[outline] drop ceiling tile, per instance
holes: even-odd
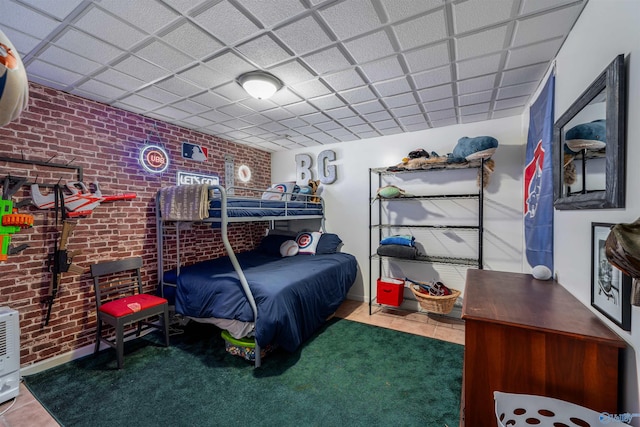
[[[524,47],[510,50],[505,67],[510,69],[548,61],[554,58],[562,43],[561,37],[556,39]]]
[[[77,86],[77,88],[85,92],[100,96],[108,100],[116,99],[124,95],[126,92],[123,90],[107,84],[100,82],[96,80],[90,80]]]
[[[302,83],[295,84],[291,88],[293,91],[305,98],[310,98],[329,94],[331,92],[323,83],[316,79],[316,80],[307,81]]]
[[[392,135],[399,134],[403,132],[403,129],[399,127],[391,127],[391,128],[379,130],[382,134],[387,136]]]
[[[274,31],[277,37],[285,43],[289,49],[296,53],[298,56],[324,47],[332,43],[332,40],[320,26],[313,16],[309,16],[277,29]],[[306,35],[303,37],[299,36],[302,34]]]
[[[24,61],[25,56],[37,46],[41,41],[37,38],[19,31],[17,31],[8,27],[3,27],[3,31],[8,39],[11,40],[14,46]]]
[[[55,40],[55,44],[62,48],[73,52],[78,55],[80,55],[99,63],[104,64],[109,63],[119,56],[123,54],[123,50],[119,49],[72,28],[67,29],[69,30],[64,31],[60,37]]]
[[[455,118],[456,116],[456,111],[453,109],[443,109],[445,110],[441,110],[430,112],[428,114],[429,119],[433,122],[445,119]]]
[[[243,140],[245,138],[249,137],[250,135],[244,132],[237,130],[232,130],[234,131],[227,132],[226,135],[226,139],[233,141],[239,140]]]
[[[350,104],[355,104],[371,100],[376,99],[375,94],[367,87],[363,87],[355,89],[341,92],[340,95],[343,98]]]
[[[249,98],[249,95],[245,91],[239,84],[234,81],[225,84],[214,89],[215,93],[233,101],[238,101],[243,100]]]
[[[200,114],[200,116],[215,122],[222,122],[231,118],[232,117],[228,115],[218,111],[210,111]]]
[[[175,48],[197,59],[202,59],[207,56],[213,54],[224,46],[214,38],[206,33],[190,22],[188,21],[182,23],[175,28],[170,29],[167,33],[162,36],[163,41]]]
[[[216,87],[229,82],[231,78],[201,64],[199,64],[186,70],[182,71],[177,74],[179,77],[191,82],[202,88],[209,88]]]
[[[382,82],[372,84],[379,95],[383,97],[395,95],[411,91],[412,89],[408,82],[406,77],[402,77],[397,79],[389,80]]]
[[[360,104],[352,105],[352,109],[353,108],[360,114],[365,114],[384,110],[384,106],[377,100],[367,102]]]
[[[319,113],[314,113],[301,116],[299,117],[308,123],[314,125],[332,120],[329,117],[322,113],[318,112]]]
[[[536,82],[540,82],[549,66],[546,62],[529,66],[510,70],[506,70],[502,73],[501,86],[505,86],[535,81]]]
[[[236,130],[251,127],[251,124],[243,120],[234,118],[234,119],[227,121],[223,122],[223,124]]]
[[[227,45],[231,45],[258,32],[259,28],[241,12],[231,4],[227,2],[220,2],[192,17],[200,26],[212,34],[223,43]]]
[[[217,133],[224,133],[233,131],[233,129],[227,126],[220,123],[215,124],[206,128]]]
[[[152,41],[152,42],[136,50],[135,55],[165,69],[175,72],[193,62],[192,58],[158,41]],[[171,58],[171,61],[167,61],[167,58]]]
[[[85,77],[82,74],[76,73],[69,70],[58,67],[39,60],[34,60],[26,67],[28,76],[34,75],[42,77],[46,80],[58,83],[61,86],[69,86]]]
[[[332,121],[328,121],[326,122],[318,123],[314,124],[315,127],[322,130],[326,132],[326,131],[338,129],[342,129],[342,127],[338,122]]]
[[[133,107],[139,110],[144,111],[148,111],[153,110],[160,107],[163,104],[158,102],[142,96],[134,94],[121,99],[115,104],[116,106],[124,109],[129,110]]]
[[[91,92],[87,92],[76,88],[69,93],[71,93],[87,99],[99,102],[105,104],[109,103],[112,99],[113,98],[106,98]]]
[[[407,131],[412,132],[414,132],[422,130],[430,129],[432,127],[426,122],[422,122],[424,123],[419,123],[408,125],[406,127]]]
[[[185,111],[191,114],[198,114],[209,110],[209,108],[197,102],[195,102],[189,99],[179,101],[171,105],[181,110]]]
[[[443,65],[449,64],[450,60],[448,42],[441,43],[424,48],[420,48],[404,54],[409,70],[413,73],[439,67]]]
[[[287,127],[295,129],[301,127],[308,126],[308,124],[304,121],[296,117],[292,117],[294,118],[285,119],[280,121],[281,124]]]
[[[197,102],[207,107],[212,108],[217,108],[228,104],[228,100],[214,93],[210,92],[205,92],[191,97],[192,100]]]
[[[449,66],[420,73],[414,74],[412,76],[415,86],[418,90],[434,86],[438,86],[447,83],[451,82],[452,79],[451,74],[451,70]]]
[[[420,114],[416,115],[403,117],[398,119],[401,124],[405,126],[407,126],[420,123],[425,123],[426,121],[424,115]]]
[[[349,69],[332,74],[321,77],[336,91],[340,91],[362,86],[366,83],[364,81],[360,76],[355,69]]]
[[[392,26],[402,50],[407,50],[419,46],[442,40],[448,37],[446,27],[446,19],[444,13],[442,9],[427,15],[399,24]]]
[[[342,102],[335,94],[331,94],[325,96],[309,99],[309,102],[317,108],[322,111],[340,107],[344,106],[344,102]]]
[[[488,114],[486,113],[482,113],[480,114],[475,114],[461,117],[461,123],[468,123],[484,121],[488,120]]]
[[[138,29],[126,23],[101,9],[97,7],[90,7],[87,12],[80,15],[74,23],[76,27],[85,31],[100,39],[108,42],[125,50],[129,50],[133,46],[145,39],[146,34]]]
[[[364,114],[363,115],[364,119],[370,122],[377,122],[385,120],[391,120],[393,119],[391,115],[385,110],[386,111],[380,111]]]
[[[416,101],[413,93],[407,93],[403,94],[385,97],[383,101],[389,108],[393,108],[406,106],[411,105],[415,105]]]
[[[527,102],[530,96],[522,96],[520,97],[505,99],[497,100],[494,105],[495,110],[499,110],[511,108],[524,106]]]
[[[321,16],[337,36],[339,39],[347,39],[372,30],[381,24],[376,12],[370,0],[351,0],[349,1],[344,1],[320,10]]]
[[[550,13],[542,14],[529,18],[517,21],[514,32],[513,45],[520,46],[538,42],[567,34],[570,30],[578,15],[582,9],[582,5],[578,5]]]
[[[344,44],[351,56],[359,63],[364,63],[392,55],[395,51],[385,31],[380,31],[361,37],[345,43]]]
[[[95,79],[100,82],[110,84],[119,88],[129,91],[134,91],[145,83],[144,81],[133,77],[123,73],[114,69],[106,69],[106,70],[96,75],[95,74]]]
[[[273,109],[262,112],[262,116],[263,115],[273,120],[278,121],[294,117],[294,115],[290,112],[283,108],[278,107]]]
[[[423,103],[424,109],[428,112],[436,111],[446,109],[454,108],[454,104],[452,99],[451,98],[447,98],[438,101]]]
[[[308,135],[308,134],[316,132],[318,130],[314,127],[309,125],[305,123],[305,125],[301,127],[297,127],[296,126],[295,131],[302,135]]]
[[[487,91],[485,90],[493,89],[495,81],[495,75],[487,75],[457,82],[457,89],[459,94],[466,94],[476,92]]]
[[[23,0],[23,3],[25,3],[60,20],[64,19],[67,15],[73,11],[76,7],[82,3],[82,0],[58,0],[54,2],[43,2],[40,0]]]
[[[271,119],[260,114],[250,114],[252,115],[244,116],[243,119],[244,120],[255,125],[261,125],[267,123],[271,121]],[[264,132],[263,129],[262,132]]]
[[[420,108],[416,105],[411,105],[397,108],[393,108],[390,110],[393,115],[394,116],[400,118],[398,117],[403,117],[411,115],[420,114],[421,114]]]
[[[4,28],[5,26],[34,36],[40,38],[44,38],[54,31],[59,24],[58,21],[17,3],[3,4],[3,13],[0,13],[0,26]],[[6,13],[9,7],[11,8],[11,13]],[[9,3],[4,0],[3,3]]]
[[[158,87],[154,86],[149,86],[138,91],[137,90],[137,94],[156,101],[162,103],[166,104],[176,102],[180,99],[180,97],[172,93]]]
[[[460,106],[460,111],[461,115],[467,116],[480,113],[484,113],[488,112],[490,107],[490,103],[486,103],[478,104],[461,107]]]
[[[303,143],[312,141],[312,139],[308,137],[300,135],[298,136],[293,136],[289,138],[290,140],[295,142],[298,143]]]
[[[335,47],[333,47],[308,55],[302,58],[310,67],[318,75],[340,70],[351,67],[351,64],[339,49]]]
[[[255,112],[241,105],[237,104],[229,104],[229,105],[217,108],[218,111],[229,115],[233,117],[240,117],[254,113]]]
[[[266,27],[271,27],[287,19],[305,11],[305,7],[301,4],[299,0],[271,0],[266,2],[263,0],[239,0],[239,3],[243,6]]]
[[[132,76],[143,81],[148,82],[156,80],[166,76],[170,73],[169,72],[141,59],[134,56],[128,56],[123,60],[114,65],[113,68],[121,72]]]
[[[340,120],[341,124],[345,120],[351,118],[355,118],[355,113],[350,108],[345,106],[346,107],[341,107],[329,110],[322,110],[333,119]]]
[[[503,54],[499,53],[487,56],[459,62],[456,65],[458,79],[465,79],[491,73],[496,73],[499,69]]]
[[[372,127],[368,124],[360,124],[362,125],[350,126],[348,128],[350,131],[359,135],[365,133],[369,134],[373,131]]]
[[[390,22],[393,22],[404,19],[409,17],[444,5],[444,0],[404,0],[400,1],[396,0],[380,0],[386,12]]]
[[[497,98],[499,99],[512,98],[520,96],[530,96],[536,89],[538,85],[538,82],[530,82],[532,83],[527,83],[513,86],[503,87],[498,90]]]
[[[340,119],[339,118],[339,123],[343,126],[350,128],[354,126],[358,126],[366,123],[365,122],[362,118],[355,116],[351,116],[353,117],[347,117]]]
[[[317,109],[306,102],[306,101],[288,105],[285,108],[294,114],[300,116],[317,112]]]
[[[254,63],[261,68],[265,68],[288,59],[292,56],[285,50],[269,35],[265,34],[243,44],[237,47],[238,51],[244,55],[248,60]]]
[[[278,105],[283,106],[296,103],[302,101],[302,98],[292,92],[288,88],[283,88],[275,93],[268,101],[270,101]],[[255,100],[259,102],[258,103],[265,100]]]
[[[335,143],[336,139],[325,133],[317,133],[313,135],[313,139],[323,144],[328,144]]]
[[[152,113],[163,116],[170,120],[181,120],[184,118],[189,116],[191,114],[178,109],[171,106],[165,106],[153,111],[155,112]]]
[[[244,73],[255,70],[255,67],[232,51],[228,51],[228,50],[212,58],[204,61],[204,64],[213,69],[221,73],[234,79]]]
[[[382,135],[378,132],[374,130],[370,131],[372,132],[366,132],[358,133],[358,138],[359,136],[362,140],[363,139],[373,138],[378,137]]]
[[[462,95],[458,97],[458,105],[463,106],[481,103],[484,102],[488,102],[492,100],[493,95],[493,91],[488,91],[484,92],[480,92],[474,93],[467,95]]]
[[[211,126],[213,123],[210,121],[198,116],[191,116],[193,117],[189,117],[182,119],[182,123],[183,122],[192,126],[196,128],[203,128],[207,126]]]
[[[523,0],[522,10],[522,14],[527,14],[546,9],[550,9],[569,3],[571,3],[575,0]],[[581,0],[582,4],[586,3],[586,0]]]
[[[327,130],[326,133],[332,136],[341,140],[342,140],[343,137],[348,137],[353,135],[349,130],[342,128],[339,128],[335,129]]]
[[[269,71],[281,80],[287,86],[314,79],[316,77],[311,72],[296,59],[291,62],[273,67]]]
[[[87,75],[92,73],[102,66],[101,64],[82,57],[53,45],[48,45],[39,55],[39,59],[43,60],[53,65],[61,68],[68,69],[81,74]]]
[[[457,38],[455,39],[456,45],[456,60],[463,60],[492,53],[503,50],[505,47],[507,31],[508,27],[505,25],[500,27],[473,34],[468,36]]]
[[[422,90],[418,91],[420,99],[424,102],[427,102],[449,97],[453,95],[453,90],[451,84],[444,84],[446,85],[432,87],[427,89]]]
[[[131,1],[111,0],[101,0],[100,6],[149,33],[153,33],[157,31],[173,20],[180,16],[172,11],[160,2],[153,0],[141,0]]]
[[[433,128],[440,127],[450,126],[453,125],[458,124],[457,118],[453,117],[445,119],[441,120],[433,121],[431,123]]]
[[[395,56],[362,65],[361,68],[372,83],[373,83],[398,77],[404,75],[404,72],[396,56]]]
[[[491,26],[513,17],[517,12],[518,3],[514,0],[487,1],[485,0],[470,0],[452,4],[453,19],[455,32],[457,34],[478,29],[484,27]]]

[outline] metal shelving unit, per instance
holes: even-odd
[[[395,171],[390,171],[385,168],[370,168],[369,185],[370,191],[369,198],[370,202],[369,223],[369,247],[372,253],[369,258],[369,314],[371,314],[373,305],[377,303],[376,298],[372,297],[373,283],[378,279],[374,275],[374,267],[377,263],[377,277],[382,271],[382,265],[385,260],[402,263],[423,263],[438,265],[458,266],[464,268],[483,268],[483,231],[484,177],[481,172],[484,165],[484,159],[460,164],[439,164],[427,169]],[[377,245],[372,236],[377,235],[378,242],[393,230],[401,229],[424,230],[431,232],[444,232],[467,233],[477,239],[476,256],[468,257],[430,255],[420,254],[414,259],[397,258],[378,255],[375,251]],[[383,178],[391,176],[397,179],[413,179],[423,174],[439,173],[441,170],[450,172],[464,169],[478,169],[480,178],[477,192],[464,194],[433,194],[407,195],[397,198],[386,199],[377,197],[374,190],[374,180],[377,176],[377,188],[383,187]],[[477,201],[477,223],[468,225],[448,224],[444,221],[439,224],[410,224],[383,222],[383,207],[388,203],[400,203],[414,201],[421,202],[438,203],[442,201],[458,201],[463,199]],[[400,307],[390,306],[390,308],[404,310]]]

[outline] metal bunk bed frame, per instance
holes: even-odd
[[[164,220],[161,216],[159,191],[155,199],[156,214],[156,227],[158,247],[158,278],[162,294],[164,294],[164,238],[165,224],[169,222],[175,223],[176,243],[176,267],[177,275],[180,275],[180,223],[203,223],[220,224],[222,241],[232,264],[238,275],[241,285],[253,312],[254,324],[257,320],[257,306],[249,285],[228,238],[228,224],[239,222],[254,222],[267,221],[271,223],[271,229],[275,221],[285,221],[315,219],[321,219],[321,230],[325,232],[324,199],[315,195],[320,201],[322,215],[288,215],[289,204],[284,200],[284,216],[240,216],[236,217],[228,215],[228,192],[235,187],[227,189],[218,185],[208,185],[208,192],[218,192],[220,196],[220,217],[207,218],[200,221],[188,221]],[[261,366],[261,347],[255,339],[255,353],[254,366],[257,368]],[[254,188],[238,187],[243,191],[255,191],[260,194],[266,191]],[[176,287],[178,284],[168,284]],[[281,193],[285,195],[293,193]]]

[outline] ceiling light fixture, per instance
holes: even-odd
[[[277,91],[282,88],[283,84],[278,78],[269,73],[262,71],[253,71],[244,74],[238,77],[237,81],[247,92],[251,96],[257,99],[266,99],[272,96]]]

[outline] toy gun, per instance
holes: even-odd
[[[109,202],[121,200],[129,200],[137,197],[136,193],[126,193],[118,195],[103,196],[100,190],[98,182],[94,182],[95,191],[91,192],[87,186],[81,182],[69,182],[62,188],[63,199],[61,203],[67,211],[65,216],[70,217],[89,216],[95,208],[104,202]],[[55,194],[53,192],[45,196],[41,194],[38,184],[31,184],[31,195],[34,205],[40,209],[55,209],[58,205]]]
[[[0,200],[0,213],[1,217],[0,234],[1,246],[0,261],[4,261],[7,259],[8,255],[16,253],[27,247],[24,244],[17,248],[11,248],[10,246],[11,234],[17,233],[22,229],[33,226],[34,219],[31,215],[15,213],[12,200]]]
[[[76,274],[80,274],[84,272],[84,268],[72,264],[72,260],[74,256],[78,255],[80,251],[67,252],[67,248],[68,240],[76,225],[65,221],[62,228],[59,245],[57,243],[53,254],[52,254],[49,259],[52,276],[47,299],[48,307],[44,325],[48,325],[54,300],[57,294],[62,276],[62,273],[69,272]]]

